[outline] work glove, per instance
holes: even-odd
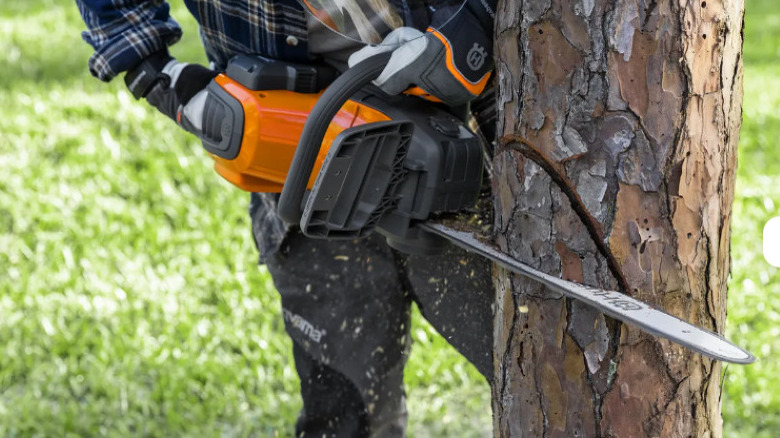
[[[203,110],[207,96],[206,87],[217,73],[205,67],[196,64],[180,63],[168,55],[167,51],[160,51],[146,58],[137,66],[128,72],[125,77],[125,83],[136,99],[146,98],[147,102],[188,131],[197,134],[201,131]]]
[[[352,54],[348,61],[350,67],[372,56],[389,51],[393,52],[387,65],[374,83],[385,92],[393,95],[403,93],[419,95],[433,101],[439,101],[451,106],[458,106],[466,103],[478,96],[486,86],[493,67],[492,52],[492,40],[477,19],[469,11],[463,10],[438,30],[430,28],[425,33],[410,27],[401,27],[389,33],[381,44],[374,46],[368,46]]]

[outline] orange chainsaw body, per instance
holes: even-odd
[[[241,104],[244,112],[243,135],[237,157],[230,159],[226,159],[217,155],[209,153],[215,162],[215,170],[228,181],[245,191],[277,193],[281,192],[305,123],[312,109],[322,93],[299,93],[283,90],[254,91],[247,88],[225,75],[220,73],[214,81]],[[326,156],[330,145],[339,133],[351,127],[374,122],[391,120],[388,116],[377,110],[351,100],[346,102],[332,121],[325,136],[308,184],[311,188]]]
[[[425,220],[433,213],[457,212],[474,205],[481,191],[484,154],[482,142],[450,109],[412,96],[391,96],[370,85],[371,78],[387,61],[389,54],[369,58],[372,62],[341,72],[325,64],[296,64],[258,56],[238,55],[229,61],[223,74],[217,75],[206,88],[198,125],[192,126],[215,163],[215,171],[244,192],[281,193],[276,210],[280,218],[290,224],[298,224],[305,235],[323,238],[354,239],[365,235],[375,228],[387,237],[389,246],[409,252],[429,255],[444,248],[443,243],[414,227],[416,221]]]

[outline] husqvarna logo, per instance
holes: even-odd
[[[487,52],[484,47],[480,46],[478,43],[474,43],[474,44],[467,54],[467,63],[470,68],[474,71],[479,70],[484,64],[487,56]]]
[[[326,334],[325,330],[314,327],[311,323],[300,316],[282,308],[284,320],[288,322],[297,329],[314,342],[319,343],[324,335]]]

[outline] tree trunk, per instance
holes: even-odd
[[[742,93],[742,0],[671,1],[665,0],[503,0],[497,11],[496,44],[500,141],[494,159],[495,228],[497,245],[513,256],[545,272],[590,285],[627,292],[705,328],[722,333],[725,323],[730,227]],[[721,437],[720,396],[721,364],[611,319],[578,302],[562,298],[534,283],[500,270],[497,280],[497,308],[493,405],[497,437]]]

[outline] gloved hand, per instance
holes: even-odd
[[[185,129],[196,134],[200,133],[202,122],[202,114],[207,94],[205,88],[217,73],[205,67],[195,64],[180,63],[168,55],[167,51],[162,51],[149,56],[137,66],[128,72],[125,77],[125,83],[135,98],[139,99],[145,97],[148,102]]]
[[[413,28],[405,27],[396,29],[387,35],[382,43],[376,46],[368,46],[352,54],[348,61],[350,67],[369,57],[388,51],[393,51],[389,63],[374,83],[389,94],[398,94],[405,91],[453,106],[464,104],[478,96],[486,86],[493,67],[492,52],[492,41],[475,17],[466,10],[454,17],[439,29],[429,29],[424,33]]]

